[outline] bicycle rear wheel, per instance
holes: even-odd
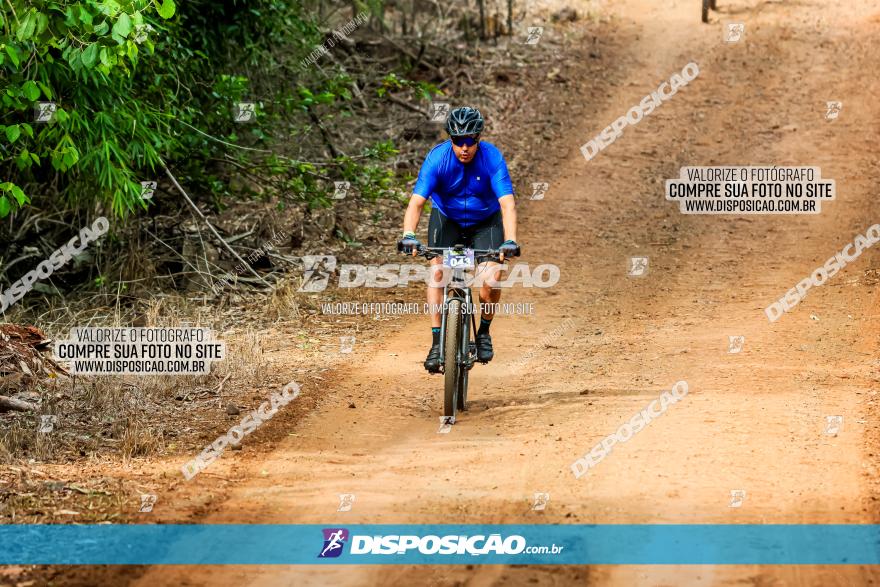
[[[446,330],[444,344],[444,416],[454,418],[456,414],[457,395],[459,391],[462,368],[459,363],[459,349],[461,345],[460,338],[462,330],[462,316],[461,300],[453,299],[448,302],[446,320]]]

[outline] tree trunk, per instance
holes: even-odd
[[[479,13],[480,27],[480,39],[483,40],[486,38],[485,31],[484,6],[484,0],[478,0]]]
[[[508,36],[512,37],[513,35],[512,13],[513,7],[513,0],[508,0],[507,5],[508,3]]]
[[[379,12],[379,32],[383,34],[387,33],[387,29],[385,21],[385,3],[383,2],[380,7]]]
[[[0,412],[9,411],[20,411],[24,412],[29,411],[33,411],[37,408],[32,404],[19,400],[0,395]]]

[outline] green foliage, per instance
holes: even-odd
[[[390,141],[384,141],[365,149],[361,157],[366,163],[349,158],[341,158],[337,161],[340,165],[339,171],[343,180],[349,181],[352,187],[368,200],[373,200],[388,193],[394,187],[394,175],[383,163],[387,161],[398,152]]]
[[[432,83],[420,81],[414,81],[399,77],[397,74],[392,72],[382,78],[380,87],[377,90],[377,95],[383,97],[391,91],[407,89],[411,92],[416,100],[430,100],[437,95],[443,95],[443,92]]]
[[[157,165],[160,151],[173,137],[163,136],[161,113],[132,101],[131,79],[142,53],[152,54],[155,46],[146,26],[157,18],[157,5],[165,18],[171,18],[177,8],[173,0],[164,0],[161,5],[147,0],[134,0],[126,2],[88,0],[63,2],[8,0],[0,24],[0,77],[2,81],[0,128],[0,166],[12,181],[5,182],[0,200],[0,218],[31,201],[24,188],[38,189],[58,174],[64,174],[62,182],[72,200],[100,198],[109,201],[117,214],[131,209],[139,199],[139,180],[135,171],[142,165]],[[44,109],[48,120],[37,121],[38,102],[55,102],[55,113]]]
[[[232,169],[252,170],[271,180],[282,193],[313,203],[328,204],[326,177],[349,180],[369,199],[388,191],[392,175],[382,164],[395,152],[391,143],[376,144],[357,157],[314,163],[293,160],[278,152],[293,138],[315,136],[314,120],[331,121],[350,114],[352,80],[346,73],[298,68],[298,63],[324,41],[322,29],[305,11],[301,0],[186,0],[0,0],[0,135],[0,219],[27,205],[47,205],[62,195],[66,207],[92,209],[99,203],[120,216],[148,207],[140,195],[140,181],[157,179],[164,163],[175,167],[175,174],[220,207],[230,195],[225,179]],[[433,86],[393,77],[386,78],[388,89],[406,88],[423,98],[440,92]],[[244,125],[234,120],[233,111],[239,102],[255,103],[255,118]],[[54,102],[48,121],[36,121],[36,113],[44,102]],[[381,0],[366,3],[374,16],[381,13]]]

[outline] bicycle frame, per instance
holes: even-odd
[[[441,310],[440,353],[440,363],[445,368],[446,362],[445,351],[446,329],[449,302],[453,299],[459,299],[462,304],[462,311],[465,317],[462,323],[462,330],[461,339],[458,349],[460,359],[459,363],[469,371],[473,366],[475,357],[475,339],[471,341],[472,333],[476,331],[475,316],[473,309],[471,288],[465,285],[464,270],[460,268],[455,268],[451,280],[444,286],[443,303]],[[473,345],[473,352],[470,351]]]
[[[446,364],[445,348],[447,329],[448,305],[451,300],[456,299],[460,300],[465,318],[462,322],[462,329],[461,340],[458,346],[459,362],[467,372],[473,367],[476,359],[476,342],[475,338],[476,324],[471,288],[467,286],[463,268],[452,268],[452,279],[444,286],[443,303],[441,310],[440,353],[440,362],[445,372]],[[493,250],[474,250],[475,256],[475,264],[478,268],[484,260],[497,260],[494,256],[498,253]],[[442,248],[424,248],[423,252],[430,256],[439,256]],[[466,248],[462,245],[454,245],[452,249],[462,251]]]
[[[457,409],[467,410],[468,376],[477,359],[476,336],[476,316],[471,290],[465,278],[465,267],[477,269],[486,261],[502,262],[503,258],[498,249],[466,249],[464,245],[457,244],[452,247],[426,247],[419,245],[412,251],[405,251],[399,246],[398,250],[419,255],[429,260],[442,255],[451,259],[445,264],[453,269],[451,279],[443,286],[443,303],[440,309],[440,331],[439,360],[444,378],[444,417],[450,416],[454,420]],[[463,317],[457,334],[459,340],[447,340],[449,329],[449,303],[458,300]],[[461,254],[472,255],[472,263],[462,263]],[[447,343],[455,349],[455,357],[447,356]],[[519,256],[518,248],[513,256]]]

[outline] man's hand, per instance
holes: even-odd
[[[417,248],[422,245],[416,237],[414,232],[406,232],[401,240],[399,240],[397,245],[398,251],[405,253],[415,255],[417,252]]]
[[[521,252],[520,246],[513,240],[508,239],[502,244],[499,249],[499,257],[502,262],[507,257],[515,257],[520,256]]]

